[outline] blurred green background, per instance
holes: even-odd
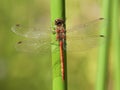
[[[15,47],[15,43],[22,39],[22,37],[16,35],[11,31],[11,27],[17,23],[21,23],[25,25],[29,25],[36,24],[36,23],[43,27],[47,26],[50,27],[50,1],[48,0],[0,0],[0,90],[52,90],[52,76],[51,59],[50,50],[45,54],[44,55],[32,53],[27,53],[16,51]],[[68,61],[67,59],[68,65],[68,89],[71,90],[94,90],[95,83],[96,77],[97,64],[98,52],[98,47],[91,49],[86,52],[71,54],[71,52],[68,52]],[[97,0],[67,0],[66,3],[66,17],[67,27],[76,25],[77,23],[81,24],[87,21],[93,20],[100,17],[100,4],[101,2]]]

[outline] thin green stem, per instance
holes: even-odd
[[[114,85],[114,90],[120,90],[120,39],[119,24],[119,0],[112,0],[112,8],[113,6],[112,10],[112,14],[111,12],[112,18],[112,29],[113,39],[114,53],[114,66],[115,72],[114,75],[115,73],[114,78],[115,83],[114,81],[115,84]]]
[[[110,40],[111,36],[110,34],[111,32],[111,26],[110,17],[111,19],[110,12],[110,0],[103,0],[102,15],[103,18],[105,18],[105,23],[103,23],[103,25],[101,27],[101,31],[100,33],[106,37],[103,38],[105,38],[105,42],[104,44],[100,46],[99,53],[98,65],[97,78],[96,90],[107,90],[107,81],[108,77],[107,79],[108,75],[108,64],[109,56],[110,46],[110,42],[111,38]],[[103,39],[102,40],[101,38],[101,42],[104,42],[102,41]],[[103,26],[104,24],[104,28]]]

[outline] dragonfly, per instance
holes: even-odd
[[[61,66],[61,70],[62,78],[64,81],[64,51],[66,48],[66,36],[67,38],[67,48],[68,52],[78,52],[95,47],[96,46],[99,44],[99,39],[102,38],[104,39],[105,37],[104,35],[100,35],[98,25],[99,27],[100,22],[103,22],[104,18],[100,18],[96,19],[84,24],[78,25],[72,28],[70,28],[67,30],[64,28],[65,24],[63,19],[56,19],[55,22],[55,28],[53,34],[56,34],[56,39],[59,43]],[[17,50],[25,52],[37,52],[41,53],[46,54],[47,51],[50,50],[51,47],[50,47],[52,43],[49,42],[51,42],[50,38],[51,38],[50,30],[44,31],[38,28],[34,27],[24,27],[24,26],[20,24],[17,24],[13,26],[11,30],[15,33],[20,36],[26,37],[27,39],[17,42],[15,46]]]
[[[65,31],[66,35],[61,35],[67,38],[67,51],[70,52],[82,52],[90,49],[95,47],[99,45],[99,39],[104,39],[105,37],[104,35],[100,35],[99,32],[100,31],[99,28],[100,24],[104,21],[104,18],[99,18],[88,22],[84,24],[77,25],[73,27],[68,27]],[[15,24],[11,29],[14,33],[20,36],[25,37],[25,39],[21,41],[17,42],[15,46],[16,50],[24,52],[34,52],[43,54],[47,51],[50,50],[51,46],[51,34],[49,33],[53,33],[51,29],[50,27],[50,29],[35,27],[29,27],[19,24]],[[61,21],[61,23],[63,23],[62,19],[56,19],[55,22],[57,21]],[[57,32],[56,32],[58,36],[60,35]],[[57,40],[58,40],[57,36],[56,39]],[[64,48],[65,49],[66,49],[65,45]],[[58,25],[56,24],[55,24],[56,26]]]
[[[55,28],[56,34],[57,32],[56,38],[59,42],[60,52],[60,58],[61,66],[61,70],[62,80],[65,80],[65,73],[64,70],[65,72],[64,67],[64,49],[66,44],[65,39],[66,41],[66,35],[65,34],[66,32],[64,26],[64,20],[62,19],[57,19],[55,20],[56,30]]]

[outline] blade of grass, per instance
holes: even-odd
[[[114,79],[114,90],[120,90],[120,39],[119,24],[119,0],[112,0],[112,12],[111,10],[112,14],[111,13],[112,17],[112,29],[113,39],[114,53],[114,68],[115,72]]]
[[[51,44],[52,48],[52,67],[53,71],[52,69],[53,75],[53,90],[67,90],[67,70],[66,66],[67,68],[66,61],[66,51],[64,51],[64,61],[65,59],[64,63],[65,75],[65,80],[62,80],[61,67],[60,58],[60,54],[59,43],[56,39],[56,34],[52,34],[52,46]],[[65,0],[51,0],[51,23],[52,27],[53,27],[55,26],[55,20],[59,18],[60,18],[64,20],[65,20]],[[54,32],[54,28],[51,28],[53,29]]]
[[[102,15],[103,18],[105,18],[105,24],[104,22],[102,26],[101,24],[101,29],[102,27],[100,34],[105,36],[104,39],[105,37],[105,42],[104,44],[100,46],[99,52],[98,65],[97,77],[96,90],[106,90],[107,88],[107,78],[108,72],[107,74],[108,69],[107,71],[108,67],[109,54],[110,48],[110,42],[111,38],[110,40],[111,36],[110,34],[111,32],[111,26],[110,17],[111,19],[110,12],[110,0],[103,0]],[[99,42],[102,42],[102,38],[101,41]]]

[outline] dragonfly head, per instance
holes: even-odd
[[[55,21],[55,25],[58,26],[62,26],[64,24],[64,20],[62,19],[56,19]]]

